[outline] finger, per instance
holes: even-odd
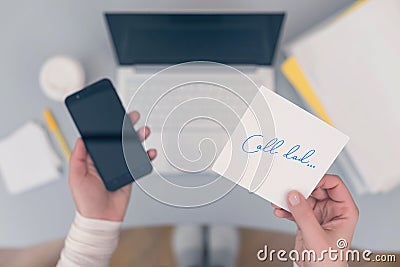
[[[151,149],[147,151],[148,157],[149,155],[150,160],[154,160],[154,159],[157,155],[157,150],[155,149]]]
[[[87,170],[87,166],[86,162],[87,156],[87,151],[83,142],[81,138],[78,138],[76,142],[75,147],[71,155],[70,162],[70,170],[72,174],[86,174]]]
[[[343,182],[338,176],[334,175],[325,175],[316,187],[326,190],[327,193],[330,199],[331,199],[338,202],[349,202],[354,203],[351,195],[347,188]]]
[[[94,165],[94,163],[92,159],[88,153],[87,158],[88,159],[86,159],[88,164],[90,165]]]
[[[298,228],[302,231],[304,240],[309,247],[324,249],[326,245],[325,234],[322,228],[316,218],[312,209],[307,201],[302,194],[296,191],[291,191],[287,196],[287,200],[290,211],[293,216]]]
[[[271,205],[274,209],[273,214],[279,218],[284,218],[292,221],[294,220],[292,214],[289,212],[285,210],[279,206],[273,203],[271,203]]]
[[[277,217],[282,218],[288,218],[293,216],[290,213],[279,206],[273,203],[271,203],[271,205],[274,209],[274,213]]]
[[[283,209],[280,207],[272,203],[271,204],[274,208],[274,213],[277,217],[282,218],[289,219],[287,220],[294,221],[293,215],[288,211]],[[307,202],[310,206],[313,209],[317,201],[317,200],[311,197],[309,197],[308,199],[307,197]]]
[[[340,178],[340,177],[333,175],[325,175],[322,179],[318,185],[320,188],[325,189],[330,199],[336,202],[339,202],[344,207],[342,217],[346,217],[352,221],[355,226],[358,219],[359,213],[358,209],[349,191],[346,186]]]
[[[279,218],[285,218],[293,221],[294,219],[291,213],[285,210],[281,209],[275,209],[274,211],[274,215],[278,217]]]
[[[130,112],[128,115],[128,116],[130,119],[132,124],[134,125],[139,121],[140,117],[140,113],[137,111],[132,111],[134,112]]]
[[[329,197],[329,196],[326,190],[320,187],[316,187],[312,193],[311,194],[312,197],[316,199],[321,201],[322,200],[328,199]]]
[[[91,157],[90,156],[89,154],[87,157],[87,164],[88,172],[97,173],[97,170]]]
[[[312,209],[314,209],[315,206],[318,200],[311,196],[308,198],[307,197],[307,202]]]
[[[119,189],[118,191],[125,192],[123,193],[128,195],[129,198],[131,193],[132,188],[132,184],[134,183],[130,183],[126,185]]]
[[[150,128],[147,127],[147,126],[144,126],[140,127],[137,131],[137,133],[141,141],[144,141],[149,136],[151,132],[150,133]]]
[[[281,207],[273,203],[271,203],[271,206],[276,209],[283,209]]]

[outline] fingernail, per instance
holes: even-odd
[[[288,199],[291,205],[294,206],[298,205],[300,203],[300,199],[298,193],[294,192],[290,192],[292,193],[289,193],[289,195]]]

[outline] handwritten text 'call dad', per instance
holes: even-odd
[[[268,153],[273,155],[281,153],[280,150],[284,148],[285,140],[281,140],[275,137],[268,141],[265,145],[259,144],[254,148],[249,147],[249,142],[253,143],[258,140],[264,140],[263,135],[258,134],[254,134],[246,139],[242,144],[242,150],[246,153],[252,153],[263,152]],[[300,153],[301,146],[298,144],[293,146],[289,149],[284,151],[286,152],[282,156],[287,159],[295,161],[301,164],[311,168],[315,168],[316,166],[310,163],[311,157],[315,154],[316,150],[314,149],[310,150],[305,153]]]

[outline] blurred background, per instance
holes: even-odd
[[[394,78],[399,70],[399,37],[397,16],[400,10],[375,3],[384,1],[367,1],[351,11],[345,11],[357,1],[343,0],[263,0],[180,1],[176,0],[131,1],[121,0],[54,1],[46,0],[30,1],[17,0],[2,3],[0,11],[0,31],[2,35],[0,47],[0,155],[0,248],[21,248],[61,238],[67,234],[75,211],[67,181],[68,167],[56,135],[47,130],[43,110],[49,107],[71,149],[78,134],[58,94],[50,92],[45,75],[60,68],[68,68],[66,74],[56,80],[62,83],[70,77],[75,86],[86,85],[105,76],[116,82],[117,61],[104,17],[104,12],[120,12],[225,13],[284,12],[285,17],[273,65],[275,69],[275,92],[331,123],[355,140],[328,171],[341,176],[352,192],[360,211],[360,217],[353,243],[354,247],[379,251],[400,251],[400,213],[397,205],[400,201],[400,169],[395,164],[398,157],[395,153],[400,143],[395,137],[400,133],[399,109],[395,104],[400,99]],[[275,218],[270,204],[263,199],[237,186],[234,190],[218,201],[203,207],[187,209],[177,208],[160,203],[135,186],[124,227],[142,227],[184,224],[203,224],[226,225],[292,234],[297,230],[293,223]],[[27,132],[17,132],[31,122],[44,127],[50,138],[50,147],[54,148],[55,153],[41,147],[39,156],[51,163],[51,169],[46,170],[41,181],[23,181],[8,187],[2,167],[11,159],[22,174],[29,177],[31,163],[26,162],[32,155],[12,149],[18,142],[19,147],[32,144],[35,130],[23,137]],[[53,63],[48,60],[60,55],[67,55]],[[365,25],[364,21],[377,22]],[[25,140],[22,146],[18,138]]]

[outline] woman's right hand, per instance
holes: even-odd
[[[292,191],[288,193],[287,200],[290,212],[273,205],[275,209],[274,214],[280,218],[286,218],[290,220],[295,221],[298,227],[296,238],[295,248],[301,257],[303,250],[315,250],[318,259],[324,251],[329,249],[342,251],[344,256],[351,242],[357,221],[359,213],[354,201],[350,193],[343,182],[338,176],[330,175],[325,175],[307,200],[298,191]],[[301,259],[296,263],[300,266],[308,266],[312,267],[321,266],[332,266],[343,267],[348,265],[345,260],[341,261],[340,258],[336,260],[332,260],[328,252],[325,252],[323,261],[318,261]]]

